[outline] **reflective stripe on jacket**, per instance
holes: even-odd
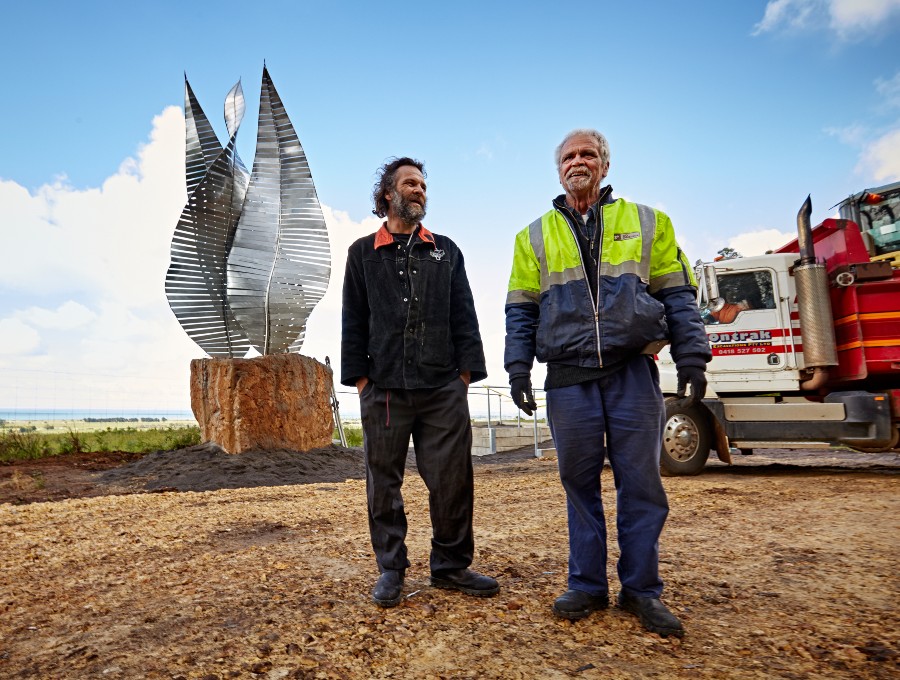
[[[599,208],[600,256],[598,264],[598,290],[591,292],[572,223],[557,206],[517,234],[506,305],[507,327],[505,366],[529,370],[535,356],[539,361],[591,367],[606,366],[643,351],[656,352],[670,339],[674,359],[682,355],[696,355],[703,365],[711,352],[696,304],[696,280],[686,257],[677,244],[669,216],[646,206],[618,199]]]

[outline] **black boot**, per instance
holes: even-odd
[[[568,590],[556,599],[552,607],[554,614],[561,618],[572,620],[582,619],[594,611],[606,609],[609,605],[608,594],[594,595],[578,590]]]
[[[469,595],[481,597],[490,597],[499,592],[499,586],[496,580],[490,577],[482,575],[470,569],[457,569],[432,572],[431,577],[431,585],[438,588],[449,589],[455,589]]]
[[[381,575],[372,591],[372,598],[375,603],[383,607],[391,607],[395,606],[400,602],[404,578],[404,571],[385,570]]]
[[[618,606],[622,609],[638,616],[643,627],[647,630],[665,637],[669,635],[680,637],[684,636],[684,628],[676,616],[672,614],[664,604],[657,598],[631,596],[622,591],[618,595]]]

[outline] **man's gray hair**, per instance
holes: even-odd
[[[595,140],[599,148],[601,161],[605,164],[608,164],[610,159],[610,153],[608,141],[601,133],[593,129],[575,129],[568,133],[557,147],[555,151],[555,159],[558,170],[560,168],[562,151],[563,146],[573,137],[582,135],[587,136]]]

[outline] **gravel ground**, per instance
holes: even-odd
[[[402,604],[386,611],[372,605],[368,593],[377,575],[368,539],[360,454],[356,450],[332,448],[309,453],[220,458],[206,446],[182,451],[180,466],[161,455],[118,464],[106,470],[79,470],[90,489],[65,500],[12,498],[0,505],[0,677],[19,678],[703,678],[897,678],[900,671],[900,618],[896,613],[900,503],[896,455],[868,457],[838,452],[759,452],[728,467],[712,464],[700,477],[664,479],[672,509],[661,544],[661,570],[666,583],[665,600],[684,622],[688,634],[681,640],[645,633],[633,617],[614,608],[575,623],[554,619],[549,608],[553,598],[565,589],[566,555],[565,501],[553,459],[534,459],[527,451],[476,460],[476,568],[501,580],[501,594],[484,600],[429,587],[427,562],[430,533],[425,485],[411,467],[404,488],[409,521],[410,568]],[[14,476],[23,491],[36,479],[25,467],[3,466],[0,486],[9,487]],[[202,467],[218,469],[218,491],[167,491],[210,482],[199,477]],[[611,536],[615,520],[613,482],[608,469],[602,478]],[[614,588],[617,551],[612,541],[610,574]]]

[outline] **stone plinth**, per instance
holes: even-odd
[[[330,403],[331,373],[329,368],[314,359],[298,354],[277,354],[248,359],[206,358],[191,361],[191,407],[200,427],[203,440],[215,443],[229,453],[239,453],[250,450],[290,450],[303,451],[331,444],[334,425]]]

